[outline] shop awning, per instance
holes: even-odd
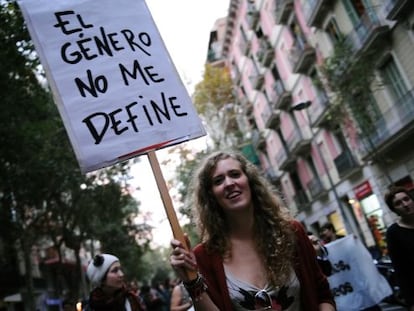
[[[22,297],[20,293],[15,293],[17,294],[10,295],[3,298],[3,301],[9,303],[13,303],[22,302]]]

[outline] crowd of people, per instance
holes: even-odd
[[[181,281],[167,278],[164,282],[160,283],[155,282],[151,285],[145,284],[139,284],[137,280],[128,280],[124,273],[120,260],[115,255],[104,253],[95,256],[90,262],[87,268],[86,274],[92,289],[88,298],[82,302],[76,302],[70,299],[63,300],[62,309],[66,311],[136,311],[180,311],[193,310],[191,298],[183,286]]]
[[[203,310],[207,311],[222,310],[332,311],[337,309],[328,279],[332,272],[332,267],[328,259],[327,245],[342,238],[331,223],[324,224],[318,233],[307,232],[301,223],[297,222],[289,213],[277,191],[260,173],[256,166],[239,153],[225,152],[215,152],[205,158],[195,173],[190,190],[196,224],[199,231],[200,243],[193,247],[174,238],[171,242],[170,264],[180,281],[170,283],[166,286],[138,286],[136,282],[127,287],[119,258],[110,254],[98,254],[88,266],[87,276],[93,286],[88,305],[89,310],[121,310],[134,311],[149,310],[160,311]],[[409,311],[414,311],[414,270],[412,266],[414,259],[414,201],[409,192],[402,188],[393,188],[385,196],[386,203],[400,218],[388,228],[387,237],[390,256],[394,264]],[[365,310],[381,310],[376,303]]]

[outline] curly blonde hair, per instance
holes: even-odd
[[[196,207],[194,217],[198,227],[201,240],[209,252],[217,252],[223,257],[229,256],[231,247],[229,239],[229,227],[222,208],[218,203],[212,191],[212,173],[219,161],[229,158],[237,160],[241,165],[241,169],[248,178],[254,209],[254,238],[257,243],[257,250],[263,259],[269,281],[275,286],[282,286],[287,282],[291,272],[294,247],[294,235],[291,223],[292,218],[277,193],[276,189],[262,176],[257,168],[243,156],[236,152],[216,152],[205,158],[194,175],[192,202]]]

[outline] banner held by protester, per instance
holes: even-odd
[[[386,279],[380,274],[373,262],[373,259],[369,252],[359,239],[352,235],[343,237],[325,245],[328,250],[328,257],[332,266],[332,274],[328,278],[329,283],[336,303],[338,311],[358,311],[370,307],[379,303],[385,298],[392,294],[392,290]]]
[[[141,0],[120,0],[115,3],[110,0],[20,0],[19,4],[22,10],[37,51],[52,89],[55,101],[58,107],[82,171],[84,173],[114,164],[137,155],[199,137],[204,136],[205,131],[191,101],[166,49],[145,1]]]

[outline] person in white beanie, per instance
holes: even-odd
[[[89,309],[95,311],[102,311],[106,310],[117,311],[145,311],[145,307],[139,297],[132,292],[127,290],[123,271],[119,260],[116,256],[109,254],[98,254],[90,262],[87,268],[86,274],[93,288],[90,294],[89,301]]]

